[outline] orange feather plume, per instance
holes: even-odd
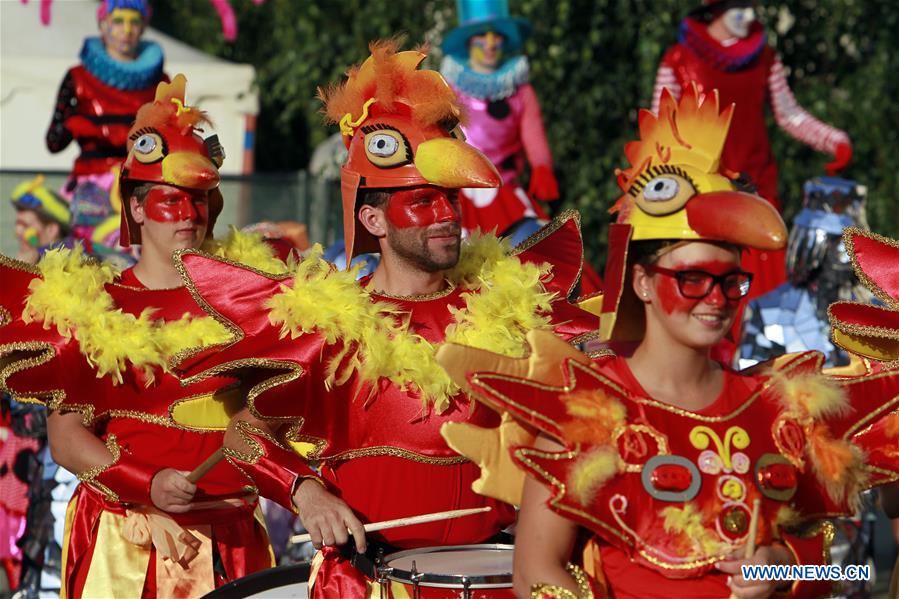
[[[329,122],[339,122],[347,113],[354,119],[360,116],[367,101],[373,99],[381,111],[388,113],[397,112],[397,104],[402,104],[410,108],[413,121],[420,126],[433,125],[450,120],[459,120],[462,113],[461,105],[453,91],[437,71],[417,69],[427,55],[427,48],[398,52],[401,39],[373,41],[370,45],[371,55],[362,65],[349,69],[346,82],[333,85],[325,89],[319,88],[318,95],[325,106],[325,113]]]
[[[573,418],[562,425],[563,435],[567,443],[589,443],[597,445],[607,445],[611,443],[614,430],[625,422],[626,410],[619,400],[610,398],[598,390],[576,391],[565,396],[566,404],[566,410]]]
[[[846,440],[833,438],[827,426],[822,424],[813,425],[808,436],[808,451],[815,475],[825,488],[831,499],[838,502],[845,500],[854,508],[858,502],[858,493],[862,490],[865,476],[863,472],[863,458],[860,451]]]
[[[129,152],[133,143],[133,134],[144,128],[150,127],[171,126],[179,129],[194,128],[201,124],[210,122],[205,112],[185,104],[185,90],[187,81],[183,74],[177,74],[170,83],[162,82],[158,84],[154,101],[143,105],[137,112],[135,121],[130,130],[128,146]]]

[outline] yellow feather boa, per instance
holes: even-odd
[[[433,403],[438,412],[444,411],[459,388],[436,362],[434,345],[411,331],[402,311],[391,302],[377,301],[367,292],[360,289],[356,280],[357,270],[337,271],[321,258],[321,247],[316,247],[298,266],[293,287],[285,286],[266,303],[271,323],[281,326],[281,337],[320,332],[328,344],[342,342],[344,348],[327,365],[326,386],[343,384],[357,371],[362,383],[373,385],[384,377],[402,389],[417,389],[424,404]],[[463,247],[458,265],[448,273],[449,282],[466,290],[464,308],[452,309],[455,322],[447,329],[445,340],[515,357],[523,356],[527,347],[525,336],[529,329],[548,326],[553,294],[546,291],[540,280],[550,272],[550,266],[525,263],[510,254],[509,244],[491,235],[473,236]]]
[[[152,380],[154,368],[168,369],[168,360],[186,348],[227,342],[230,336],[226,329],[210,317],[193,317],[186,314],[181,320],[167,322],[151,319],[153,308],[146,308],[137,316],[120,311],[104,286],[115,281],[118,274],[111,266],[84,260],[81,245],[72,250],[60,249],[47,252],[38,265],[42,277],[32,281],[22,318],[27,322],[42,322],[45,328],[55,327],[61,335],[77,339],[81,352],[100,376],[109,375],[119,384],[128,362],[144,370],[148,381]],[[279,274],[287,272],[288,266],[275,257],[270,247],[262,242],[259,235],[243,234],[233,228],[225,242],[207,241],[202,249],[214,255],[245,263],[258,269]]]

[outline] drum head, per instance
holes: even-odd
[[[311,566],[307,563],[273,568],[254,573],[226,584],[205,595],[203,599],[242,599],[246,598],[263,599],[308,599],[308,580]]]
[[[399,582],[437,588],[470,588],[475,589],[512,588],[513,545],[481,544],[422,548],[395,553],[385,557],[383,569],[387,578]]]

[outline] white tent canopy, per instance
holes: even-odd
[[[44,137],[51,118],[59,86],[67,69],[79,63],[78,56],[85,37],[97,35],[96,12],[98,4],[95,0],[72,0],[53,2],[50,26],[41,25],[39,15],[39,0],[32,0],[27,4],[9,0],[0,0],[0,170],[47,171],[69,171],[78,152],[78,146],[74,142],[63,152],[53,155],[45,148]],[[188,79],[187,100],[208,112],[215,126],[210,131],[218,134],[227,156],[222,169],[223,174],[240,174],[252,171],[252,143],[259,96],[252,86],[256,70],[250,65],[236,64],[211,56],[152,29],[148,29],[144,38],[160,43],[165,55],[165,71],[171,76],[183,72]]]

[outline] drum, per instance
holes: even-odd
[[[378,571],[381,588],[387,588],[389,599],[409,597],[413,599],[502,599],[514,597],[512,590],[513,546],[500,544],[480,544],[421,548],[386,555]]]
[[[309,563],[304,563],[273,568],[254,573],[226,584],[205,595],[203,599],[241,599],[245,598],[262,599],[308,599],[308,580],[310,573],[310,567]]]

